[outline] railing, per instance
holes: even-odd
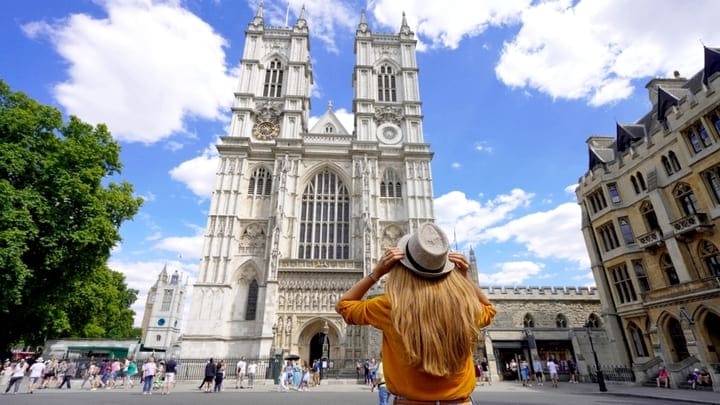
[[[635,382],[635,375],[631,367],[621,365],[619,366],[611,365],[601,366],[604,380],[618,382]],[[597,368],[593,365],[587,365],[588,374],[593,382],[597,382]]]
[[[637,237],[637,242],[639,247],[643,249],[652,248],[659,246],[663,243],[662,234],[660,230],[654,230]]]
[[[681,297],[691,293],[702,292],[708,293],[712,291],[720,291],[720,285],[715,277],[707,277],[705,278],[691,281],[658,289],[652,290],[644,293],[643,297],[646,304],[657,300]]]
[[[678,235],[682,234],[703,228],[703,229],[711,227],[712,223],[708,219],[707,214],[703,213],[695,213],[683,217],[678,220],[672,222],[671,224],[675,231],[675,234]]]

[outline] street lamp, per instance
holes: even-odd
[[[603,373],[600,367],[596,351],[595,351],[592,339],[591,329],[594,325],[588,320],[585,325],[588,336],[596,367],[597,379],[599,387],[599,392],[606,392],[607,388],[605,384]]]
[[[321,374],[319,378],[324,379],[325,377],[325,368],[327,367],[327,363],[329,356],[329,341],[328,339],[329,327],[326,320],[322,328],[323,340],[323,356],[320,369]]]

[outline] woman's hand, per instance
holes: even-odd
[[[404,254],[400,248],[394,247],[392,248],[388,248],[378,261],[373,271],[376,277],[379,278],[390,272],[398,261],[404,258]]]
[[[448,258],[451,262],[455,264],[455,270],[459,271],[462,276],[466,277],[468,270],[470,266],[464,254],[456,252],[452,252],[448,254]]]

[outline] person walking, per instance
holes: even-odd
[[[71,389],[71,379],[75,377],[75,375],[77,368],[76,362],[74,360],[70,359],[66,366],[64,370],[63,379],[61,383],[57,388],[62,389],[64,385],[67,385],[67,389]]]
[[[473,352],[480,338],[480,330],[492,321],[497,312],[480,287],[475,284],[467,273],[471,265],[462,253],[450,253],[447,236],[436,224],[424,223],[413,234],[402,236],[396,247],[387,249],[369,275],[361,279],[342,295],[336,306],[337,311],[349,325],[371,325],[383,331],[382,348],[385,380],[388,390],[396,395],[393,404],[400,405],[441,401],[445,404],[472,404],[470,395],[475,388],[475,375],[473,363]],[[364,300],[366,292],[386,274],[385,294]]]
[[[145,362],[142,367],[143,395],[152,395],[153,383],[154,378],[157,370],[157,366],[155,360],[153,356],[151,356]]]
[[[225,365],[223,360],[219,360],[216,367],[215,378],[215,383],[213,391],[216,392],[221,392],[223,387],[223,383],[225,371]]]
[[[171,359],[167,361],[165,371],[165,378],[164,383],[161,390],[161,395],[166,395],[170,394],[172,388],[174,388],[178,364],[176,360],[176,356],[172,354]]]
[[[19,388],[24,378],[25,372],[27,368],[27,364],[25,360],[21,359],[12,367],[12,371],[5,391],[6,395],[14,386],[13,394],[17,394]]]
[[[39,357],[33,365],[29,369],[29,373],[30,373],[27,391],[32,394],[41,381],[45,371],[45,365],[42,357]]]
[[[486,381],[488,385],[492,385],[492,381],[491,374],[489,368],[489,364],[487,358],[483,358],[483,359],[480,364],[481,368],[482,376],[482,384],[483,386]]]
[[[554,358],[549,359],[546,364],[553,387],[558,388],[559,375],[558,370],[558,364]]]
[[[213,358],[210,358],[207,363],[205,367],[205,371],[204,375],[205,375],[203,382],[201,385],[200,390],[204,386],[205,388],[204,393],[210,393],[215,377],[216,370],[216,366],[213,361]]]

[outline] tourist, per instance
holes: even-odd
[[[225,365],[223,360],[219,360],[216,366],[215,379],[214,378],[215,383],[213,391],[216,392],[220,392],[222,391],[225,372]]]
[[[204,393],[211,393],[211,387],[214,381],[215,377],[216,370],[216,366],[213,361],[213,358],[210,358],[207,363],[205,367],[204,378],[203,382],[201,383],[200,390],[204,386],[205,388]]]
[[[369,275],[361,279],[342,295],[336,308],[349,325],[371,325],[383,331],[383,345],[384,377],[389,391],[396,395],[395,404],[401,405],[418,401],[450,401],[457,404],[471,404],[470,395],[475,387],[473,352],[480,339],[480,330],[491,322],[495,314],[495,309],[480,288],[475,284],[467,273],[470,267],[465,255],[449,252],[448,238],[436,224],[426,223],[420,225],[415,233],[401,237],[397,247],[387,249]],[[386,274],[385,294],[362,300],[368,290]]]
[[[544,375],[541,361],[539,359],[535,359],[533,362],[533,367],[536,381],[538,386],[543,386],[544,384]]]
[[[33,365],[29,369],[29,373],[30,373],[27,391],[32,394],[34,390],[38,386],[41,381],[45,371],[45,365],[42,357],[39,357]]]
[[[17,394],[19,388],[24,378],[25,372],[27,368],[26,360],[22,359],[17,361],[14,366],[11,366],[11,372],[9,380],[5,391],[6,395],[13,387],[13,394]]]
[[[152,395],[153,382],[157,369],[154,357],[150,356],[145,362],[142,367],[143,395]]]
[[[699,385],[704,386],[712,386],[712,383],[710,375],[707,369],[706,368],[702,368],[699,375]]]
[[[482,384],[483,386],[486,381],[488,385],[492,385],[491,372],[490,374],[489,365],[487,359],[488,358],[483,358],[483,360],[480,364],[482,372]]]
[[[132,380],[134,377],[138,372],[137,364],[131,359],[129,357],[126,361],[127,373],[127,377],[128,383],[131,389],[133,386],[133,382]]]
[[[691,389],[695,390],[700,376],[700,370],[697,368],[695,368],[692,373],[689,374],[688,379],[688,384],[690,384],[691,385]]]
[[[661,387],[661,384],[664,384],[665,388],[669,388],[669,382],[670,378],[669,374],[667,370],[664,366],[660,366],[658,377],[656,379],[657,387]]]
[[[246,374],[247,368],[247,363],[244,356],[242,356],[236,365],[236,389],[240,388],[244,388],[243,384],[244,378]]]
[[[558,388],[558,380],[559,382],[558,373],[558,365],[554,358],[549,359],[546,364],[548,370],[551,381],[552,381],[553,387]]]
[[[529,365],[527,361],[523,358],[521,358],[519,366],[520,368],[520,373],[523,386],[532,387],[532,385],[530,382],[530,374]]]
[[[253,360],[248,366],[247,368],[248,388],[254,388],[254,383],[257,371],[257,365],[256,361]]]
[[[569,383],[578,383],[577,374],[577,368],[576,364],[574,360],[571,359],[567,361],[569,374]]]
[[[66,365],[63,372],[62,378],[63,378],[61,383],[58,387],[58,389],[62,389],[64,385],[67,385],[67,389],[71,389],[71,379],[75,377],[76,369],[77,369],[76,364],[74,360],[70,359],[69,362],[63,362],[67,364]]]
[[[176,356],[174,354],[167,362],[165,366],[165,377],[161,392],[162,395],[166,395],[170,394],[171,388],[174,388],[175,381],[178,364],[176,360]]]
[[[381,359],[377,366],[376,375],[376,383],[375,385],[378,391],[378,405],[388,405],[390,394],[387,389],[384,376],[383,361]]]

